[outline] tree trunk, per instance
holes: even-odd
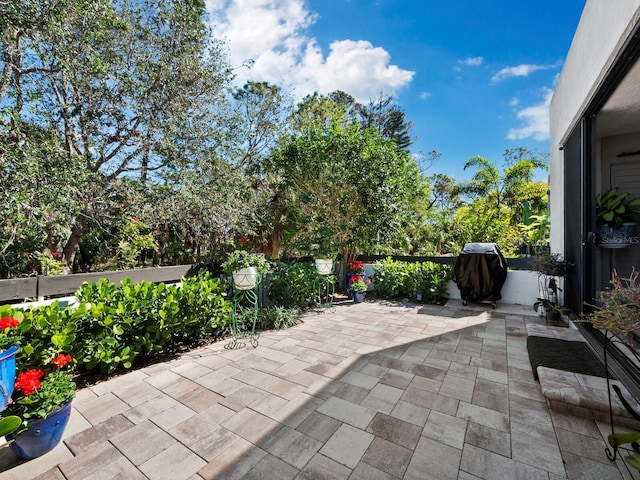
[[[86,222],[85,217],[82,213],[72,228],[71,234],[63,249],[63,262],[65,263],[64,274],[74,273],[73,268],[78,247],[82,239],[84,232]]]

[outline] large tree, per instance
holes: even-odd
[[[35,3],[26,1],[2,2],[0,16],[3,20],[0,93],[3,151],[15,159],[15,152],[34,127],[43,130],[57,139],[56,167],[69,176],[87,180],[74,199],[82,207],[68,217],[67,238],[62,242],[65,261],[71,266],[88,221],[114,212],[118,205],[113,203],[116,180],[121,177],[136,178],[141,182],[160,180],[163,172],[187,167],[195,160],[202,161],[220,152],[219,108],[231,75],[221,43],[214,41],[204,21],[205,5],[203,0],[144,2],[133,0],[65,0]]]

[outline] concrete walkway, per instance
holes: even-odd
[[[8,449],[0,450],[0,480],[39,479],[63,480],[108,479],[196,480],[220,478],[275,479],[487,479],[626,479],[604,453],[607,425],[569,415],[549,411],[532,374],[526,350],[526,323],[540,321],[529,308],[499,304],[497,310],[450,301],[445,307],[375,302],[338,304],[333,311],[305,314],[303,323],[286,331],[262,333],[258,348],[226,349],[224,342],[184,354],[181,358],[122,375],[78,392],[64,441],[50,454],[21,464]]]

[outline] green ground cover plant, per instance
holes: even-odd
[[[388,258],[374,263],[374,291],[377,296],[385,298],[402,297],[408,297],[426,303],[440,303],[446,296],[446,290],[447,282],[452,278],[453,270],[451,266],[428,262],[403,262]]]

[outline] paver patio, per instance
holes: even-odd
[[[0,450],[0,480],[41,479],[147,479],[195,480],[221,478],[316,479],[508,479],[629,479],[603,454],[608,425],[563,413],[549,411],[531,371],[526,348],[526,324],[541,322],[528,307],[498,304],[497,310],[450,300],[444,307],[376,302],[337,304],[334,311],[306,313],[302,324],[284,331],[262,333],[258,347],[230,350],[221,342],[78,391],[64,440],[52,453],[21,464],[8,449]]]

